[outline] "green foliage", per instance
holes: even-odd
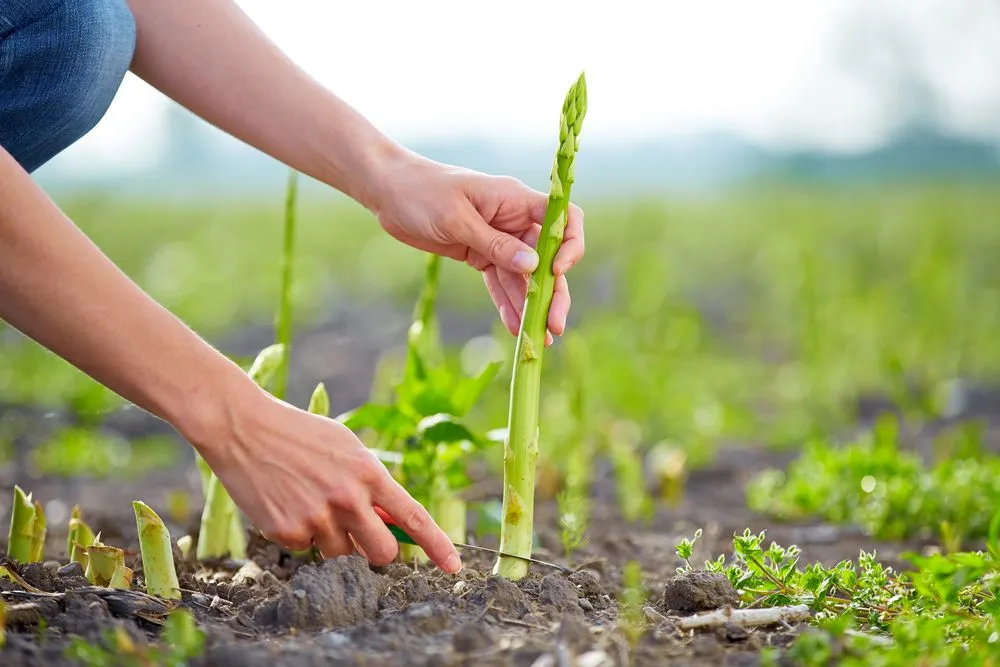
[[[83,427],[65,427],[55,432],[47,439],[32,449],[29,455],[29,464],[41,474],[67,477],[80,475],[98,477],[121,476],[130,477],[140,475],[152,470],[172,466],[178,459],[178,446],[176,441],[167,436],[150,436],[128,440],[112,432]]]
[[[772,543],[765,547],[765,534],[748,531],[734,535],[733,554],[728,562],[724,554],[704,564],[707,570],[725,573],[740,595],[745,605],[759,607],[808,604],[814,612],[815,631],[801,635],[784,655],[785,664],[818,667],[832,665],[894,667],[924,665],[997,664],[1000,653],[1000,510],[992,518],[988,550],[947,554],[905,554],[912,567],[901,573],[879,563],[874,553],[860,552],[858,562],[842,561],[829,569],[818,563],[802,566],[798,547],[785,547]],[[676,547],[678,555],[689,553],[694,540],[685,540]],[[778,653],[772,650],[762,657],[762,664],[777,664]],[[692,569],[689,563],[679,571]]]
[[[468,485],[467,469],[468,457],[489,443],[487,438],[473,429],[465,418],[502,367],[502,362],[490,362],[475,375],[467,375],[445,358],[439,336],[435,308],[440,268],[440,257],[429,254],[424,283],[407,336],[407,353],[401,376],[393,385],[390,400],[381,403],[369,402],[337,417],[338,421],[367,438],[399,480],[416,499],[431,507],[436,498],[448,497]],[[386,455],[397,454],[398,459]]]
[[[944,537],[950,546],[957,548],[965,541],[985,537],[994,512],[1000,504],[1000,457],[979,452],[978,429],[960,427],[957,435],[946,433],[942,438],[952,455],[929,467],[914,453],[900,450],[896,420],[891,415],[884,415],[873,430],[851,444],[839,447],[825,439],[815,439],[806,444],[801,457],[793,461],[786,472],[772,470],[759,475],[748,488],[747,497],[750,508],[783,519],[818,517],[838,523],[857,523],[870,534],[885,539],[936,536]]]
[[[637,561],[628,561],[623,568],[623,590],[619,613],[619,624],[625,634],[630,646],[634,647],[644,632],[647,625],[643,611],[648,596],[644,587],[641,567]]]

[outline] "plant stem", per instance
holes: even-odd
[[[425,275],[420,294],[415,305],[411,324],[408,330],[408,341],[404,375],[404,383],[406,378],[422,380],[426,377],[428,366],[433,367],[439,360],[440,350],[438,334],[438,326],[435,313],[435,305],[437,297],[441,261],[438,255],[432,253],[428,255],[425,267]]]
[[[139,539],[141,558],[147,593],[165,599],[181,599],[181,594],[173,557],[172,547],[169,532],[160,518],[151,508],[141,501],[133,501]]]
[[[95,542],[95,536],[91,528],[84,522],[79,505],[75,505],[72,510],[68,526],[67,550],[69,562],[79,562],[85,571],[90,561],[85,550]]]
[[[291,343],[292,317],[292,305],[295,228],[295,208],[297,196],[297,185],[298,173],[294,170],[289,171],[286,196],[281,273],[280,302],[276,325],[276,343],[283,345],[281,362],[275,376],[273,394],[280,399],[284,399],[287,386]]]
[[[239,559],[243,558],[245,550],[245,539],[241,522],[236,506],[218,477],[213,474],[210,478],[201,520],[196,552],[196,559],[201,560],[228,556]]]
[[[559,148],[553,164],[548,203],[537,246],[539,262],[529,282],[521,327],[516,344],[511,386],[508,426],[504,457],[504,490],[500,550],[518,556],[530,557],[532,553],[534,495],[539,429],[538,417],[542,358],[547,330],[547,322],[555,281],[552,264],[563,239],[574,171],[573,165],[587,103],[586,80],[582,73],[566,95],[561,114]],[[527,574],[527,561],[500,556],[494,566],[493,573],[509,579],[520,579]]]
[[[44,509],[38,501],[34,502],[35,513],[32,536],[31,553],[31,562],[41,562],[44,558],[44,551],[47,528],[47,524]]]
[[[36,510],[31,498],[31,494],[26,494],[19,486],[14,485],[13,505],[8,536],[7,556],[16,561],[23,563],[31,562]]]

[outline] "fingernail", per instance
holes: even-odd
[[[461,571],[462,567],[461,559],[458,553],[453,553],[447,560],[445,564],[445,570],[453,574],[456,574]]]
[[[515,268],[523,272],[528,272],[533,270],[537,264],[537,256],[535,252],[528,250],[519,250],[514,256],[513,261]]]

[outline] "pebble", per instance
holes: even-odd
[[[586,598],[579,598],[578,601],[579,606],[586,612],[593,612],[594,608],[591,602]]]
[[[332,648],[339,647],[350,643],[350,638],[344,633],[336,631],[321,634],[317,639],[317,643]]]
[[[468,585],[464,580],[460,580],[455,583],[452,590],[452,594],[456,596],[461,595],[466,589]]]
[[[72,562],[68,564],[60,567],[56,571],[57,575],[61,577],[67,577],[84,576],[84,570],[82,566],[79,562]]]

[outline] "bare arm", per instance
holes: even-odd
[[[350,554],[354,538],[373,562],[386,563],[396,556],[397,544],[374,511],[376,506],[384,509],[418,540],[437,564],[453,572],[461,566],[456,550],[422,507],[405,492],[348,429],[330,419],[311,414],[280,401],[258,388],[240,369],[142,291],[107,259],[63,214],[7,152],[0,147],[0,318],[140,407],[172,424],[205,458],[236,501],[265,535],[292,548],[306,548],[314,541],[325,555]]]

